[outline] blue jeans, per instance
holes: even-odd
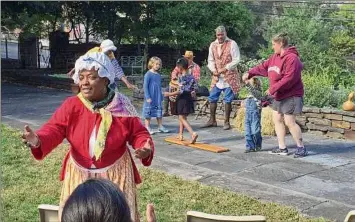
[[[234,94],[231,88],[229,87],[224,89],[220,89],[216,86],[215,85],[212,89],[208,98],[209,102],[213,103],[217,103],[220,95],[223,90],[224,94],[224,102],[226,103],[230,103],[232,102],[234,98]]]
[[[258,108],[256,102],[253,98],[247,98],[245,101],[246,112],[245,115],[245,128],[246,148],[247,150],[252,149],[261,148],[262,144],[261,127],[261,109]]]

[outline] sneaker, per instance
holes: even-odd
[[[261,147],[256,147],[255,151],[257,152],[261,150],[263,148]]]
[[[155,133],[150,127],[148,128],[147,129],[150,134],[150,135],[154,135]]]
[[[284,155],[284,156],[288,155],[288,149],[286,148],[284,149],[276,148],[271,151],[269,151],[269,154]]]
[[[169,130],[167,129],[163,126],[159,128],[158,127],[158,131],[164,133],[169,133]]]
[[[308,152],[307,152],[305,147],[298,147],[297,150],[294,155],[294,158],[304,157],[307,156]]]
[[[245,153],[256,152],[256,149],[250,148],[251,149],[247,149],[243,152]]]

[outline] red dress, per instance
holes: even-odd
[[[70,149],[63,162],[60,179],[63,181],[59,207],[59,219],[66,201],[78,185],[91,178],[99,178],[108,179],[118,186],[125,195],[128,204],[130,208],[132,221],[138,222],[140,217],[138,211],[136,184],[141,183],[141,179],[138,172],[127,145],[127,143],[135,149],[141,149],[149,139],[152,150],[151,154],[146,158],[141,160],[144,166],[149,166],[152,161],[154,153],[154,145],[149,133],[142,124],[133,106],[127,98],[117,92],[115,96],[109,105],[105,108],[111,112],[112,118],[112,123],[107,134],[105,142],[105,146],[98,160],[94,157],[90,157],[89,143],[91,135],[95,126],[97,135],[102,118],[100,114],[89,109],[85,106],[78,96],[68,98],[64,102],[56,111],[49,121],[38,130],[37,134],[41,142],[40,147],[31,149],[33,155],[36,159],[41,160],[55,148],[66,138],[70,145]]]
[[[97,161],[89,156],[89,139],[95,125],[98,133],[98,127],[101,121],[101,117],[99,113],[92,112],[86,108],[77,96],[67,98],[64,102],[56,111],[49,121],[38,130],[37,133],[41,142],[41,146],[36,149],[31,149],[33,156],[38,160],[42,159],[61,143],[63,139],[67,139],[70,145],[70,149],[63,162],[60,180],[63,180],[65,173],[65,167],[70,155],[79,165],[85,168],[91,168],[93,163],[97,169],[104,168],[113,164],[128,150],[127,142],[135,149],[142,148],[148,139],[151,139],[150,134],[142,124],[139,117],[113,117],[113,121],[106,140],[105,148],[101,156]],[[151,141],[152,152],[150,156],[142,160],[143,166],[150,166],[154,153],[154,145]],[[140,176],[131,156],[134,173],[134,179],[137,184],[141,182]]]

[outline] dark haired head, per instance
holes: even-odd
[[[176,66],[185,70],[189,69],[188,68],[188,60],[186,58],[182,57],[178,59],[176,63]]]
[[[131,222],[130,210],[123,193],[110,181],[104,180],[90,179],[78,186],[69,197],[64,207],[62,214],[62,222]]]

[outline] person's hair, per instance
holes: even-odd
[[[256,88],[260,90],[262,90],[262,84],[260,80],[261,79],[259,79],[255,77],[254,77],[250,79],[252,80],[252,85],[255,89]]]
[[[119,189],[115,184],[108,180],[89,179],[77,187],[70,196],[66,202],[62,213],[61,222],[96,222],[98,221],[103,222],[131,222],[130,210],[123,193]]]
[[[282,47],[287,47],[289,43],[289,38],[287,33],[282,33],[275,35],[272,39],[272,41],[279,43],[281,43]]]
[[[186,58],[182,57],[178,59],[176,63],[177,68],[178,67],[181,67],[182,69],[187,70],[188,68],[188,60]]]
[[[162,64],[162,62],[160,58],[155,56],[151,57],[148,63],[148,69],[151,69],[156,62],[160,62],[161,66]]]
[[[225,27],[221,25],[222,26],[219,26],[215,29],[216,33],[221,33],[222,32],[226,33],[226,31]]]

